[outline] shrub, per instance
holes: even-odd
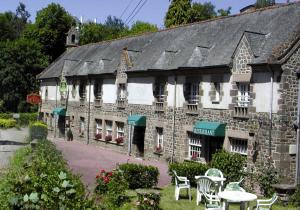
[[[184,176],[188,178],[189,179],[192,186],[196,186],[195,177],[195,176],[204,175],[206,170],[208,169],[208,166],[205,164],[200,163],[196,162],[192,162],[186,161],[188,162],[178,163],[173,163],[169,165],[169,175],[172,176],[172,183],[174,183],[174,175],[171,170],[175,170],[177,172],[178,176]]]
[[[129,186],[130,189],[145,188],[150,188],[156,185],[158,181],[159,172],[157,168],[153,166],[146,166],[138,164],[131,164],[127,163],[125,164],[119,165],[119,170],[123,171],[125,180],[128,182]]]
[[[274,166],[271,164],[267,163],[263,165],[259,167],[258,166],[258,171],[256,175],[259,183],[260,189],[264,195],[264,196],[269,197],[271,197],[275,191],[272,185],[278,183],[279,179],[278,173]]]
[[[18,120],[18,124],[20,124],[22,126],[30,125],[30,123],[32,123],[36,121],[37,121],[38,115],[38,113],[20,113],[20,118]]]
[[[106,171],[102,169],[96,176],[96,184],[97,184],[95,188],[95,192],[99,194],[106,194],[108,190],[108,184],[111,180],[111,178],[113,174],[112,172],[106,172]]]
[[[35,122],[31,124],[30,123],[29,130],[29,135],[31,140],[36,139],[46,139],[48,134],[48,132],[47,125],[42,122],[38,121],[36,122]]]
[[[291,202],[293,206],[300,207],[300,184],[298,184],[296,190],[292,196],[291,194],[290,201]]]
[[[246,161],[246,157],[236,153],[231,153],[223,150],[216,153],[212,155],[212,160],[209,165],[211,166],[209,167],[220,169],[223,174],[225,178],[226,176],[226,183],[231,182],[238,181],[242,176],[243,178],[245,174],[243,169]]]
[[[0,182],[1,183],[0,188],[1,201],[0,208],[3,209],[85,209],[93,207],[93,201],[86,198],[84,186],[80,180],[79,176],[74,176],[68,168],[66,163],[63,159],[61,153],[57,151],[53,143],[46,140],[44,141],[39,141],[35,150],[28,149],[17,155],[13,158],[12,165],[7,173]]]
[[[160,193],[156,191],[150,190],[137,190],[138,202],[137,201],[138,210],[160,210],[159,204],[160,202]]]
[[[16,121],[12,119],[0,119],[0,128],[6,128],[4,129],[8,128],[11,128],[16,126]]]
[[[12,114],[10,113],[0,113],[0,119],[8,119],[12,118]]]

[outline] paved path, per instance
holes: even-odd
[[[152,165],[158,167],[160,173],[158,186],[161,187],[170,184],[170,178],[167,172],[168,168],[168,164],[155,161],[145,161],[134,158],[134,157],[118,153],[114,151],[109,150],[106,148],[102,148],[98,146],[92,145],[88,145],[82,142],[76,141],[71,142],[60,139],[51,140],[56,144],[58,150],[61,150],[71,169],[76,173],[82,175],[82,181],[87,185],[89,189],[93,189],[95,186],[95,177],[99,170],[103,169],[107,170],[111,170],[115,169],[118,163],[127,163],[125,162],[134,163],[138,163],[146,165]]]
[[[28,128],[23,128],[19,129],[13,128],[11,129],[1,129],[0,132],[0,170],[1,168],[5,168],[8,166],[10,158],[14,153],[15,151],[24,145],[25,145],[25,139],[28,135]]]

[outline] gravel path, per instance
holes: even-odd
[[[106,148],[102,148],[98,146],[92,145],[88,145],[82,142],[76,141],[71,142],[60,139],[51,139],[56,145],[58,150],[62,151],[64,157],[67,161],[71,169],[76,173],[82,175],[82,181],[87,185],[89,189],[93,189],[95,186],[95,177],[100,169],[111,170],[115,169],[118,164],[129,162],[130,163],[137,163],[147,165],[152,165],[158,167],[160,173],[158,185],[160,187],[170,184],[170,178],[167,172],[168,168],[168,164],[156,161],[145,161],[126,155],[118,153],[114,151],[109,150]]]

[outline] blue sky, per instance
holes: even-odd
[[[123,21],[127,19],[132,10],[133,10],[140,0],[21,0],[26,6],[31,15],[31,19],[33,22],[37,11],[45,7],[50,3],[53,2],[61,4],[64,8],[74,16],[78,17],[83,16],[84,21],[89,20],[94,20],[96,17],[98,22],[104,22],[107,16],[110,15],[120,17],[125,8],[129,5],[128,9],[126,11],[122,17]],[[156,24],[158,27],[163,28],[163,21],[164,17],[169,5],[169,0],[148,0],[144,5],[136,16],[132,20],[129,24],[130,26],[135,20],[140,20]],[[240,9],[250,4],[255,3],[255,0],[212,0],[211,2],[215,5],[217,9],[222,8],[227,9],[230,5],[232,8],[231,13],[234,14],[238,13]],[[0,12],[9,11],[15,11],[16,8],[20,0],[1,0],[0,8]],[[286,0],[277,0],[276,3],[281,3],[286,2]],[[204,0],[195,0],[192,2],[207,2]],[[126,21],[128,22],[131,17]]]

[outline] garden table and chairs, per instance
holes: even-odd
[[[172,171],[174,175],[175,183],[175,199],[177,200],[179,199],[180,189],[186,189],[189,197],[190,202],[191,200],[191,195],[190,186],[190,182],[187,178],[187,177],[178,176],[175,170],[172,170]]]
[[[257,196],[254,194],[243,191],[236,191],[226,190],[218,193],[218,197],[224,201],[224,202],[223,206],[225,210],[229,209],[229,203],[240,203],[240,208],[241,210],[245,210],[248,205],[249,202],[252,201],[257,200]]]

